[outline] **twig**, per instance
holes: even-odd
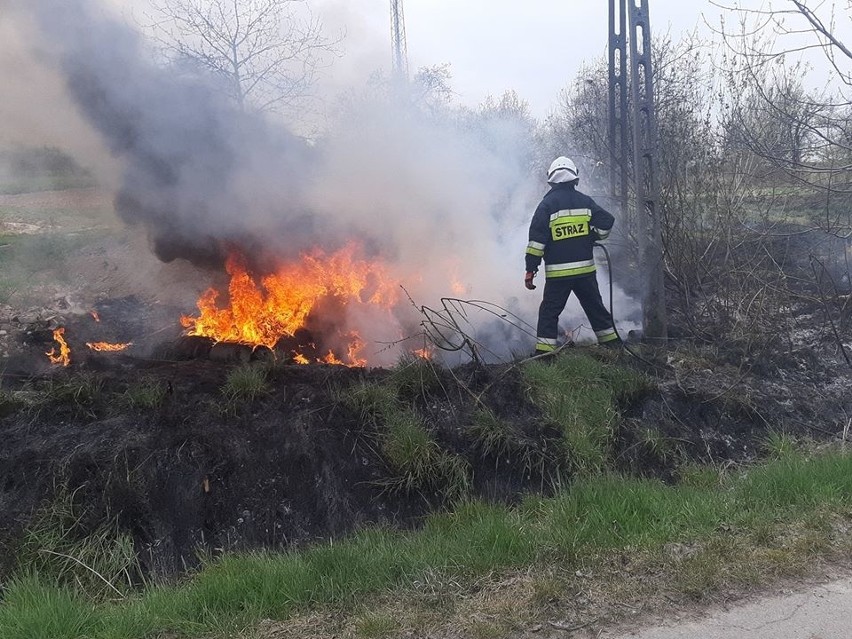
[[[595,623],[598,619],[595,619],[579,625],[569,626],[563,623],[559,622],[548,622],[550,626],[555,629],[567,632],[573,632],[590,626]]]

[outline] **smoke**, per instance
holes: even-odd
[[[313,145],[262,116],[236,110],[208,78],[178,74],[155,63],[142,36],[93,0],[16,1],[18,16],[35,21],[42,35],[38,40],[40,56],[65,78],[68,95],[120,166],[121,178],[115,200],[116,213],[127,223],[145,228],[157,257],[166,262],[180,258],[205,267],[220,267],[229,249],[239,247],[260,268],[317,246],[331,251],[352,238],[360,239],[368,252],[388,263],[414,303],[401,303],[394,323],[365,309],[352,309],[345,322],[375,345],[389,344],[417,331],[419,304],[440,308],[443,296],[490,301],[499,315],[504,310],[533,323],[540,295],[523,289],[523,255],[529,218],[545,186],[531,177],[531,133],[515,120],[497,118],[476,120],[420,108],[406,109],[380,95],[355,98],[343,106],[323,137]],[[533,338],[479,307],[466,307],[458,312],[471,334],[499,358],[531,347]],[[372,361],[392,361],[397,354],[378,345],[368,353]],[[570,326],[580,325],[582,315],[578,308],[566,317]]]
[[[0,2],[0,73],[3,80],[3,98],[0,102],[0,144],[5,148],[61,147],[78,159],[85,158],[86,166],[95,169],[105,184],[116,184],[117,174],[100,138],[81,116],[70,98],[64,90],[64,82],[57,70],[38,63],[32,54],[33,26],[30,21],[19,15],[13,20],[6,3]],[[6,165],[4,170],[13,171],[14,167]]]

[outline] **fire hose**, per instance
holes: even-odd
[[[646,359],[639,355],[633,350],[630,347],[621,336],[616,326],[614,310],[613,276],[611,260],[609,252],[606,246],[596,241],[593,246],[603,250],[607,267],[609,291],[609,309],[613,324],[613,329],[622,346],[625,351],[635,358],[653,367],[658,367],[658,365]]]
[[[624,344],[624,342],[616,326],[615,320],[613,298],[614,300],[613,289],[613,277],[611,261],[609,252],[606,246],[596,241],[593,245],[595,248],[599,248],[603,250],[607,267],[609,291],[609,310],[613,323],[613,330],[620,341]]]

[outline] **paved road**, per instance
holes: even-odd
[[[852,577],[823,584],[811,586],[792,594],[763,597],[757,600],[720,611],[713,611],[696,620],[668,624],[624,634],[600,634],[601,639],[852,639]]]

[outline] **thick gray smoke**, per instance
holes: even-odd
[[[499,120],[467,129],[459,121],[418,117],[378,99],[351,106],[314,146],[260,116],[237,111],[208,79],[177,74],[153,62],[143,37],[93,0],[19,0],[17,11],[36,20],[43,36],[39,42],[43,59],[57,65],[66,79],[67,90],[123,168],[115,210],[127,222],[145,227],[160,260],[184,259],[203,266],[218,266],[230,248],[239,248],[261,268],[318,246],[331,251],[351,239],[360,240],[370,254],[386,262],[414,301],[440,310],[442,297],[488,300],[534,324],[541,289],[532,294],[522,287],[523,255],[529,216],[546,186],[529,175],[529,132],[508,121]],[[353,327],[372,345],[365,353],[372,363],[392,363],[400,350],[385,347],[414,332],[421,317],[410,303],[402,302],[392,318],[367,308],[349,308],[341,333]],[[531,348],[533,339],[488,312],[467,308],[461,313],[472,336],[485,343],[496,357]],[[569,329],[584,323],[576,306],[566,319]]]
[[[67,88],[88,121],[99,131],[112,154],[123,162],[124,174],[116,199],[116,212],[129,223],[143,225],[148,231],[157,255],[166,262],[180,257],[200,264],[220,263],[227,244],[235,243],[250,251],[256,246],[270,247],[269,238],[311,233],[301,195],[311,154],[303,142],[280,127],[272,127],[261,118],[238,112],[210,83],[177,75],[152,63],[140,35],[93,2],[85,0],[41,0],[20,9],[33,13],[45,37],[41,43],[42,51],[60,67],[67,80]],[[278,250],[296,244],[283,237]]]

